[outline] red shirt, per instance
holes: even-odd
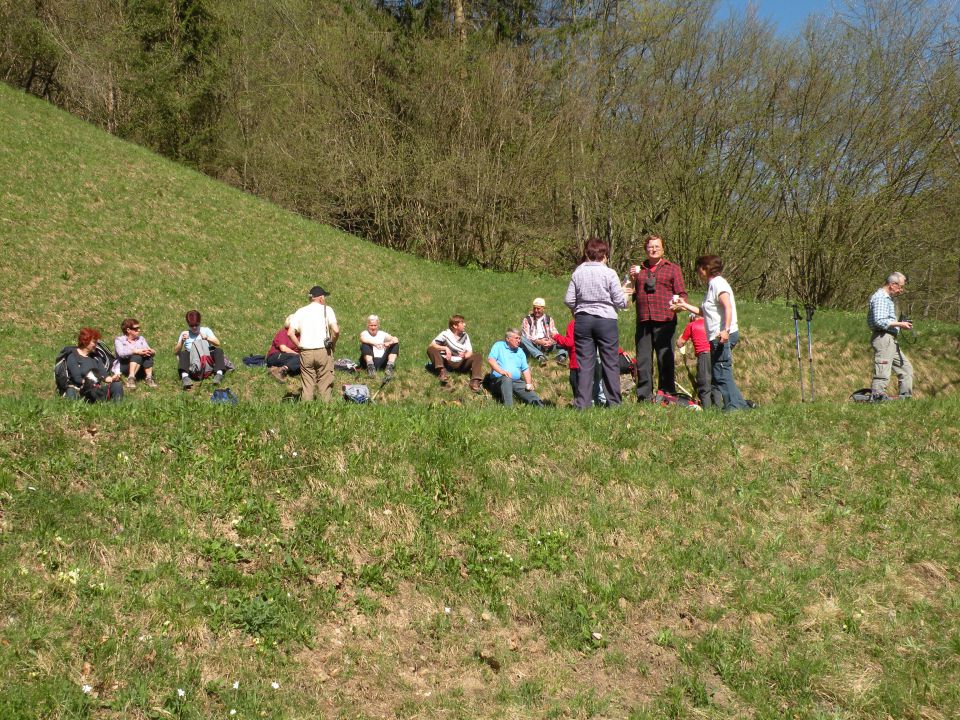
[[[697,317],[696,319],[689,322],[685,328],[680,338],[682,342],[692,339],[696,355],[697,354],[710,351],[710,345],[705,328],[705,320],[701,317]]]
[[[272,344],[267,354],[268,356],[277,353],[283,352],[280,348],[281,344],[293,349],[295,352],[299,351],[299,347],[296,341],[292,339],[288,333],[287,328],[281,328],[276,334],[273,339]]]
[[[637,322],[653,321],[658,322],[673,322],[677,316],[669,308],[672,296],[677,295],[685,301],[687,297],[680,266],[662,258],[655,266],[649,268],[646,261],[640,265],[640,271],[634,280],[635,288],[633,295],[636,304]],[[655,292],[647,293],[644,288],[646,280],[653,275],[656,279]]]
[[[575,321],[571,320],[568,325],[566,331],[566,335],[554,334],[553,339],[558,345],[569,352],[569,369],[579,370],[579,366],[576,358],[574,336],[574,331]]]

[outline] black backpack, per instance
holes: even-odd
[[[70,345],[63,347],[56,357],[54,369],[55,386],[57,394],[61,396],[65,395],[68,389],[72,386],[67,369],[67,357],[76,350],[76,346]],[[114,356],[102,342],[98,342],[92,354],[94,358],[98,360],[106,372],[109,372],[115,360]]]

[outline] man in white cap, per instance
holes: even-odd
[[[521,347],[528,356],[543,365],[547,364],[547,354],[556,350],[556,358],[559,363],[564,364],[568,361],[568,352],[557,344],[553,338],[557,333],[553,319],[545,313],[545,301],[542,297],[538,297],[533,300],[531,312],[522,321]]]
[[[333,309],[327,306],[325,299],[329,292],[316,284],[309,292],[311,302],[297,310],[291,317],[288,332],[298,344],[300,353],[302,386],[301,401],[312,401],[318,392],[322,400],[331,401],[334,376],[333,357],[335,347],[340,331]]]

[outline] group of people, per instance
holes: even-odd
[[[619,340],[617,313],[627,308],[631,298],[636,305],[636,325],[637,399],[644,402],[654,397],[652,363],[656,360],[658,392],[676,396],[674,340],[678,314],[685,311],[691,314],[691,323],[678,345],[682,347],[688,337],[693,339],[698,359],[698,396],[704,408],[720,404],[725,411],[752,407],[741,394],[733,377],[731,352],[740,339],[735,298],[731,285],[722,277],[723,261],[716,255],[704,255],[696,259],[697,276],[708,288],[701,306],[689,304],[680,266],[665,259],[663,239],[652,234],[645,239],[645,261],[632,267],[623,282],[608,265],[609,245],[596,237],[587,242],[584,261],[574,271],[565,295],[565,304],[572,310],[575,353],[579,361],[579,374],[570,377],[574,390],[574,406],[582,410],[593,404],[593,379],[595,363],[599,362],[608,405],[621,404],[620,367],[618,355]]]
[[[714,254],[696,258],[696,275],[707,291],[699,307],[689,302],[680,266],[665,259],[663,238],[651,234],[645,239],[645,260],[631,267],[623,281],[608,265],[609,245],[598,237],[587,241],[583,259],[573,273],[563,300],[574,316],[560,335],[542,297],[537,297],[518,328],[510,328],[485,357],[474,352],[463,315],[452,315],[447,326],[427,345],[428,368],[447,386],[451,373],[470,374],[469,389],[482,394],[484,387],[508,407],[516,400],[531,405],[544,404],[534,389],[529,360],[544,365],[552,353],[560,364],[568,365],[574,407],[581,410],[596,404],[622,404],[620,347],[617,317],[633,300],[636,308],[636,397],[641,402],[662,394],[676,396],[675,349],[685,354],[686,342],[692,342],[697,362],[697,393],[701,406],[735,410],[753,407],[740,392],[733,375],[733,351],[740,339],[734,290],[722,275],[723,261]],[[309,302],[287,317],[265,356],[266,365],[277,380],[300,375],[302,401],[332,399],[334,355],[341,332],[335,312],[327,303],[328,292],[318,284],[309,290]],[[108,368],[94,356],[101,333],[84,327],[66,365],[70,388],[66,394],[91,401],[119,399],[141,379],[152,388],[155,351],[142,334],[139,320],[126,318],[114,343],[116,359]],[[883,397],[892,370],[900,377],[900,397],[909,397],[912,390],[912,367],[897,344],[898,331],[912,327],[908,321],[897,320],[893,300],[902,290],[907,279],[895,272],[871,298],[868,318],[875,355],[873,389],[876,399]],[[196,380],[210,377],[218,385],[229,367],[218,338],[195,309],[185,315],[187,325],[174,346],[182,388],[189,389]],[[393,379],[401,340],[381,328],[378,315],[370,315],[359,337],[360,367],[373,380],[382,372],[384,383]],[[689,313],[689,321],[681,336],[674,342],[680,313]],[[657,369],[657,393],[653,381],[654,361]]]

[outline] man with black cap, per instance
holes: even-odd
[[[312,401],[318,392],[321,399],[325,401],[331,400],[334,375],[333,354],[340,331],[333,309],[327,306],[325,298],[330,293],[316,284],[309,292],[311,302],[297,310],[291,318],[289,331],[297,340],[300,350],[302,391],[301,401]]]

